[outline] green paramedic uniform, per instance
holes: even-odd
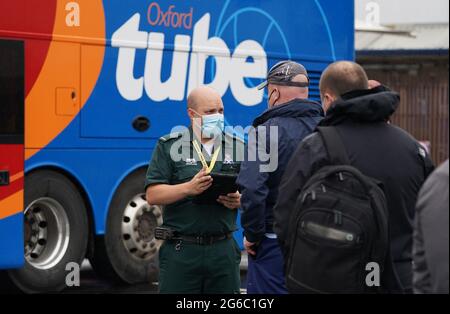
[[[163,208],[163,227],[169,228],[184,236],[193,237],[214,237],[228,235],[226,239],[211,244],[207,243],[198,244],[179,241],[164,241],[159,253],[160,271],[159,285],[161,293],[198,294],[236,294],[240,292],[240,271],[241,251],[231,233],[237,230],[236,224],[237,210],[231,210],[219,203],[212,205],[198,205],[193,202],[194,198],[189,197]],[[151,185],[162,184],[176,185],[190,181],[202,168],[201,160],[193,144],[194,137],[192,127],[186,131],[167,135],[161,138],[158,143],[147,171],[146,188]],[[215,173],[238,173],[244,155],[245,143],[240,139],[225,133],[215,147],[221,147],[218,158],[212,170]],[[212,158],[202,149],[203,155],[210,164]],[[171,152],[179,153],[175,160],[171,157]]]

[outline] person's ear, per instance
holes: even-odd
[[[271,108],[275,106],[277,102],[280,98],[280,93],[279,89],[275,88],[271,91],[271,92],[269,96],[268,102],[269,104],[269,108]]]
[[[188,108],[187,112],[189,117],[190,117],[191,121],[192,120],[197,117],[197,115],[193,109],[192,108]]]
[[[194,109],[190,108],[188,110],[188,114],[191,121],[191,124],[195,127],[193,128],[197,128],[201,127],[202,123],[202,118]]]
[[[332,95],[328,93],[326,94],[327,104],[327,112],[330,109],[335,100],[335,97]]]
[[[330,93],[326,92],[322,95],[322,105],[325,112],[327,112],[330,108],[332,104],[335,100],[335,99]]]
[[[276,93],[276,96],[274,100],[274,105],[278,102],[281,97],[281,94],[279,89],[275,89]]]

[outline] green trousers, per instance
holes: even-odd
[[[240,294],[240,271],[241,251],[234,239],[228,239],[208,246],[202,246],[194,244],[181,243],[181,245],[176,242],[165,242],[160,249],[160,267],[159,292],[163,294]]]

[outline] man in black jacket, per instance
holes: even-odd
[[[426,151],[413,137],[403,130],[388,123],[391,116],[397,109],[400,99],[399,95],[382,86],[369,89],[368,77],[362,67],[352,62],[338,62],[329,66],[321,76],[320,89],[323,107],[326,112],[326,117],[319,125],[324,126],[334,126],[341,137],[352,165],[365,174],[383,183],[390,217],[391,250],[397,275],[396,282],[401,284],[401,287],[390,287],[394,289],[402,288],[406,291],[412,291],[412,257],[413,227],[415,204],[420,188],[433,169],[432,163]],[[275,230],[285,255],[289,255],[288,243],[290,236],[287,232],[291,212],[293,212],[296,201],[304,185],[315,172],[330,163],[326,149],[319,134],[314,133],[302,142],[291,160],[280,186],[278,201],[274,209],[275,219]]]
[[[302,139],[313,132],[319,122],[323,117],[323,111],[320,104],[307,99],[309,91],[309,79],[306,69],[300,64],[290,61],[283,61],[274,66],[270,71],[266,82],[260,85],[260,89],[267,86],[269,98],[269,109],[254,121],[253,125],[254,129],[249,133],[249,152],[246,159],[242,164],[238,180],[242,195],[241,202],[242,214],[241,221],[244,231],[245,239],[244,244],[249,255],[249,259],[247,293],[252,294],[287,294],[283,269],[283,257],[273,230],[273,208],[276,202],[279,184],[290,158]],[[266,155],[271,158],[265,160]]]

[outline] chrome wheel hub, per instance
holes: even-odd
[[[125,246],[129,253],[140,260],[149,260],[153,258],[158,251],[161,244],[159,241],[154,238],[155,228],[162,225],[162,209],[158,206],[150,206],[147,202],[144,194],[139,194],[130,200],[125,209],[122,221],[122,239]]]
[[[35,200],[27,207],[24,214],[25,259],[31,265],[36,268],[45,270],[52,268],[60,262],[67,251],[70,235],[70,227],[67,215],[62,205],[57,201],[51,198],[46,197]]]

